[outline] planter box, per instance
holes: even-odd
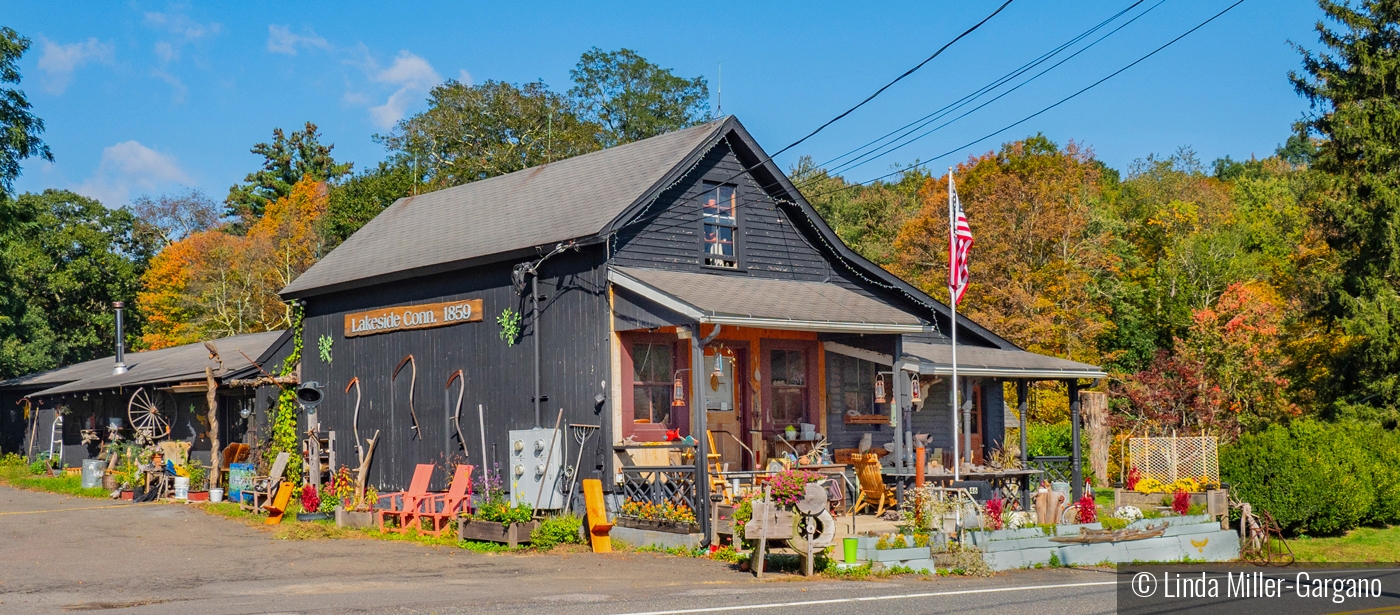
[[[698,524],[656,520],[645,520],[626,517],[618,517],[615,521],[616,525],[636,529],[681,534],[699,533],[700,529]]]
[[[507,526],[500,522],[476,520],[459,519],[459,539],[504,543],[513,548],[522,543],[530,543],[530,535],[537,526],[539,522],[513,523]]]
[[[1166,493],[1157,493],[1145,494],[1124,489],[1115,489],[1115,508],[1127,505],[1135,506],[1139,508],[1153,508],[1163,506],[1164,497],[1168,502],[1167,506],[1174,494]],[[1205,505],[1209,502],[1207,492],[1195,492],[1190,494],[1189,505]]]
[[[120,487],[117,482],[116,477],[109,473],[103,475],[102,484],[103,490],[112,491],[116,490]]]
[[[120,499],[124,501],[133,501],[135,495],[133,490],[122,490],[120,495]]]
[[[871,561],[886,562],[894,562],[912,560],[930,557],[930,549],[927,547],[906,547],[908,548],[890,549],[879,549],[869,551]]]
[[[317,512],[311,513],[297,513],[296,516],[297,521],[302,522],[316,521],[329,520],[334,518],[333,513]]]
[[[342,527],[359,528],[376,527],[376,513],[372,511],[347,511],[342,508],[336,508],[334,515],[337,526]]]
[[[191,502],[207,502],[209,499],[209,491],[190,491],[187,495],[187,500]]]

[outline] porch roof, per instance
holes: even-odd
[[[931,324],[915,315],[835,284],[751,277],[742,275],[697,273],[626,267],[611,267],[608,274],[611,282],[693,322],[759,328],[837,332],[880,333],[893,334],[931,331]]]
[[[1108,375],[1103,369],[1097,366],[1020,350],[1008,350],[959,344],[958,349],[958,375],[985,377],[1046,379],[1093,378],[1103,378]],[[951,345],[922,343],[906,341],[903,346],[904,354],[919,359],[921,374],[942,375],[951,375]]]
[[[118,375],[111,373],[116,360],[109,356],[37,374],[20,377],[0,383],[0,388],[24,388],[51,385],[29,395],[33,397],[191,380],[203,380],[205,366],[215,369],[220,380],[225,380],[250,367],[251,363],[243,355],[257,359],[285,333],[281,330],[232,336],[212,341],[218,350],[223,361],[223,371],[219,372],[219,364],[209,358],[209,352],[202,342],[151,351],[128,353],[123,357],[129,371]]]

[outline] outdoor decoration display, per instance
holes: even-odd
[[[1048,481],[1042,481],[1033,498],[1037,524],[1043,525],[1057,523],[1063,506],[1065,502],[1065,496],[1052,490]]]
[[[495,465],[491,473],[483,473],[474,486],[474,491],[483,494],[475,509],[462,513],[459,519],[459,538],[463,540],[478,540],[504,543],[513,548],[524,542],[529,542],[531,534],[537,525],[532,506],[524,503],[512,504],[505,489],[499,465]]]

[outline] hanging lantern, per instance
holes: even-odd
[[[886,403],[886,397],[885,384],[882,375],[877,374],[877,378],[875,382],[875,404],[881,404]]]
[[[673,398],[672,407],[681,407],[686,405],[683,383],[681,379],[677,377],[674,382],[673,389]]]
[[[915,373],[910,373],[911,389],[911,401],[914,403],[921,403],[921,393],[919,379],[919,375]]]

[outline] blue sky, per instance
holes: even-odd
[[[444,79],[542,81],[561,91],[570,86],[568,72],[585,49],[629,47],[682,76],[705,75],[714,96],[723,64],[723,113],[736,115],[768,150],[776,151],[875,90],[991,11],[999,2],[788,3],[714,2],[687,5],[659,3],[463,3],[262,2],[193,4],[9,2],[1,22],[35,41],[21,65],[34,109],[47,123],[46,139],[58,160],[53,164],[28,161],[18,189],[71,188],[116,207],[137,196],[196,187],[218,200],[259,163],[248,147],[269,138],[274,127],[297,128],[308,119],[318,124],[338,157],[368,167],[384,156],[371,136],[388,131],[395,120],[423,109],[426,91]],[[1220,19],[1101,86],[1002,135],[933,162],[936,169],[1034,132],[1089,145],[1107,164],[1122,169],[1135,159],[1189,145],[1204,159],[1270,154],[1307,107],[1287,83],[1286,73],[1299,65],[1289,40],[1317,48],[1313,25],[1321,15],[1312,0],[1249,0]],[[868,105],[777,160],[786,168],[804,153],[822,162],[957,99],[1130,5],[1132,0],[1015,0],[1004,12]],[[848,177],[864,180],[887,172],[896,164],[930,159],[1009,124],[1116,70],[1227,6],[1228,0],[1164,0],[1142,18],[1032,84],[891,155],[849,171]]]

